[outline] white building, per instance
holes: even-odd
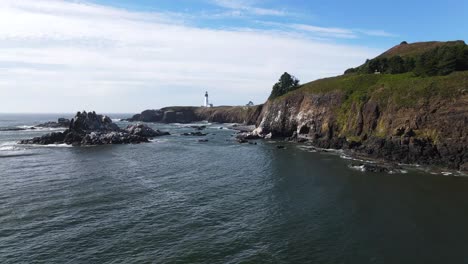
[[[208,93],[207,90],[205,94],[204,105],[205,107],[209,107],[210,106],[209,103]]]

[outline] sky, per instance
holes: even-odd
[[[0,0],[0,113],[70,113],[82,110],[111,113],[133,113],[175,105],[202,105],[205,90],[209,92],[213,105],[242,105],[248,102],[263,103],[281,74],[286,71],[294,75],[304,83],[317,79],[342,74],[347,68],[357,66],[403,41],[411,42],[437,40],[467,40],[468,30],[468,1],[462,0],[431,1],[411,0],[376,1],[298,0],[100,0],[75,1],[54,0]]]

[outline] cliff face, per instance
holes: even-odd
[[[395,83],[392,76],[366,76],[338,77],[314,82],[284,96],[267,102],[262,109],[255,133],[262,135],[271,133],[273,137],[292,137],[310,141],[314,145],[325,148],[349,149],[358,154],[397,162],[436,165],[462,170],[468,170],[468,73],[464,72],[445,77],[429,78],[408,78]],[[395,92],[406,85],[410,86],[406,92]],[[357,86],[345,87],[341,85],[349,85],[354,82]]]
[[[168,107],[156,110],[146,110],[139,114],[135,115],[131,118],[127,119],[129,121],[152,122],[175,123],[187,123],[201,121],[205,121],[223,123],[239,123],[249,125],[257,124],[256,123],[262,109],[262,105],[258,105],[256,106],[236,106],[204,107]]]
[[[202,107],[195,109],[195,115],[201,120],[206,120],[210,122],[227,123],[236,123],[248,125],[252,125],[256,124],[263,107],[263,105],[257,105],[255,106],[230,106],[212,107],[208,108]]]

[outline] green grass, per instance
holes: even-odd
[[[378,102],[382,107],[390,103],[398,107],[412,107],[433,97],[438,97],[442,99],[446,99],[455,98],[461,95],[468,87],[468,71],[456,72],[446,76],[418,77],[411,73],[399,74],[360,74],[356,75],[352,74],[329,78],[319,80],[302,85],[299,89],[283,96],[281,98],[289,96],[295,93],[311,93],[320,94],[334,92],[340,92],[344,94],[345,101],[343,106],[349,106],[353,103],[363,103],[371,99]]]

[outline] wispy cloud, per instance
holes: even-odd
[[[192,26],[181,16],[161,13],[132,12],[105,6],[56,0],[1,0],[0,5],[0,95],[10,98],[0,103],[0,112],[29,111],[73,111],[85,109],[116,112],[129,111],[133,112],[175,104],[194,105],[200,104],[204,90],[211,92],[215,104],[238,104],[250,101],[263,102],[270,92],[271,86],[282,72],[290,71],[304,81],[341,73],[346,68],[360,64],[363,60],[379,53],[379,51],[362,47],[332,44],[292,34],[288,31],[209,29]]]
[[[232,10],[231,12],[235,12],[235,14],[239,15],[244,14],[248,14],[262,16],[284,16],[288,14],[283,10],[263,8],[256,6],[251,1],[241,0],[212,0],[212,3],[221,7]]]
[[[332,27],[328,27],[318,26],[306,24],[296,24],[273,22],[269,21],[255,20],[254,22],[258,24],[265,25],[270,27],[279,30],[287,31],[299,33],[303,33],[312,38],[319,39],[317,38],[330,39],[358,39],[364,36],[381,37],[398,37],[398,35],[387,32],[383,30],[373,30],[344,28]]]
[[[380,37],[398,37],[398,35],[396,34],[390,33],[383,30],[372,30],[360,29],[356,29],[353,31],[360,33],[364,34],[364,35]]]
[[[311,25],[299,24],[292,24],[287,26],[297,30],[305,31],[318,34],[323,36],[339,38],[357,38],[357,35],[352,30],[339,28],[329,27],[320,27]]]

